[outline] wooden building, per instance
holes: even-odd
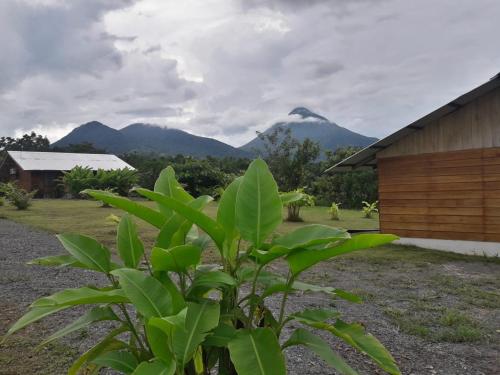
[[[92,154],[70,153],[15,151],[7,151],[6,157],[0,164],[0,182],[6,182],[13,181],[18,183],[18,185],[28,191],[37,190],[39,197],[56,197],[60,191],[58,179],[62,176],[63,171],[68,171],[77,166],[88,167],[94,170],[104,169],[109,170],[126,168],[135,169],[116,156],[108,154]]]
[[[500,254],[500,73],[484,84],[465,94],[391,135],[371,145],[329,169],[333,171],[343,171],[361,168],[377,168],[379,180],[380,231],[384,233],[393,233],[400,236],[403,243],[459,252]]]

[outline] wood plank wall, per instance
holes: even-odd
[[[403,237],[500,242],[500,148],[478,149],[393,157],[378,159],[380,214],[380,227],[382,232],[396,234]]]
[[[379,152],[378,157],[389,157],[405,155],[453,151],[457,150],[476,149],[500,147],[500,87],[474,100],[463,107],[429,124],[424,128],[412,134],[397,141],[389,147]]]

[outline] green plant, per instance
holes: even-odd
[[[65,188],[68,193],[70,193],[73,198],[77,198],[82,190],[89,188],[97,188],[97,180],[95,175],[93,171],[90,167],[85,167],[77,166],[69,171],[63,171],[63,175],[61,181]]]
[[[9,335],[46,316],[71,307],[85,304],[96,305],[91,310],[71,324],[54,333],[41,344],[44,345],[69,333],[102,321],[110,321],[115,325],[96,345],[76,360],[68,373],[73,374],[84,368],[97,372],[100,367],[110,367],[127,374],[208,374],[218,369],[219,374],[237,374],[241,375],[266,374],[280,375],[286,373],[283,351],[290,346],[301,345],[310,349],[343,375],[356,373],[324,340],[306,329],[311,328],[325,331],[367,355],[384,370],[391,374],[401,373],[391,355],[374,336],[366,334],[362,324],[344,322],[336,310],[311,309],[292,313],[287,313],[287,301],[290,293],[318,292],[355,302],[360,301],[356,295],[331,287],[321,287],[298,281],[302,272],[321,262],[343,254],[388,243],[397,238],[391,234],[362,234],[351,238],[345,230],[322,225],[308,225],[282,236],[272,236],[282,221],[282,203],[295,198],[289,194],[279,195],[277,186],[264,161],[257,159],[251,163],[244,176],[233,181],[223,192],[215,220],[201,212],[211,198],[204,195],[195,199],[177,182],[173,169],[169,167],[160,174],[153,191],[141,188],[134,189],[138,194],[157,203],[157,210],[123,197],[106,192],[90,190],[85,193],[127,212],[120,220],[117,231],[117,248],[120,263],[111,262],[110,250],[91,238],[75,234],[65,234],[57,236],[70,255],[51,256],[35,260],[31,264],[77,267],[103,273],[109,281],[108,285],[64,290],[35,301],[28,312],[9,329]],[[133,215],[159,229],[155,245],[147,257],[133,220]],[[210,244],[217,249],[220,264],[200,264],[204,250]],[[279,342],[284,327],[290,323],[303,325],[294,331],[287,341]],[[289,267],[285,277],[272,271],[276,268],[273,262],[284,262]],[[280,309],[271,311],[268,299],[281,296]]]
[[[11,182],[7,183],[0,183],[0,191],[5,195],[5,199],[12,205],[16,207],[19,210],[24,210],[28,208],[31,204],[32,198],[36,195],[37,191],[28,192],[25,190],[19,187],[15,184]],[[2,202],[3,205],[3,199]]]
[[[336,203],[334,201],[331,205],[331,206],[328,211],[332,220],[340,220],[340,207],[341,203]]]
[[[365,218],[372,218],[372,217],[374,213],[378,213],[378,207],[377,209],[378,201],[376,201],[372,203],[366,202],[368,201],[363,201],[362,204],[363,204],[362,211],[364,215]]]
[[[88,189],[112,190],[122,196],[126,196],[132,187],[137,183],[138,177],[136,171],[127,168],[111,170],[105,170],[101,169],[94,171],[88,167],[78,166],[69,171],[63,172],[63,176],[61,180],[67,191],[74,197],[78,197],[83,190]]]
[[[290,193],[296,194],[296,198],[285,203],[285,205],[287,208],[287,216],[286,220],[294,222],[301,222],[304,220],[300,216],[300,211],[301,207],[308,206],[314,206],[315,202],[313,196],[305,193],[303,188],[299,188]]]

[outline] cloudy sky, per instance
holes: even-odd
[[[500,33],[500,2],[496,0],[351,0],[114,0],[0,0],[0,135],[18,135],[30,130],[46,134],[53,142],[79,124],[96,119],[117,129],[133,122],[144,122],[179,128],[195,134],[213,137],[237,146],[253,138],[256,130],[262,130],[297,106],[305,106],[346,128],[372,136],[382,137],[487,80],[500,71],[500,49],[497,44]]]

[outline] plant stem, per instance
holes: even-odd
[[[279,337],[280,334],[284,324],[284,317],[286,304],[290,290],[290,288],[294,281],[294,276],[290,275],[290,271],[289,271],[287,279],[286,288],[283,294],[283,297],[281,303],[279,316],[278,321],[279,325],[278,326],[277,336]]]
[[[251,293],[249,294],[249,298],[253,298],[255,296],[257,279],[260,273],[264,266],[265,265],[259,265],[256,269],[252,283]],[[249,324],[252,325],[256,306],[255,302],[252,299],[250,302],[250,307]]]

